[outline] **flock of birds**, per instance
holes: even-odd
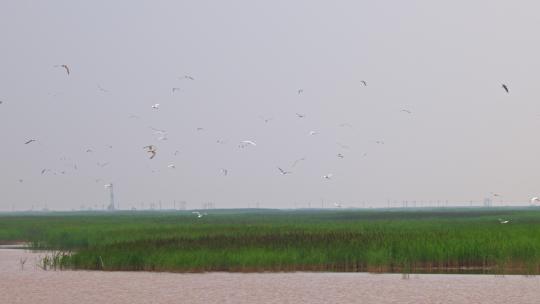
[[[153,143],[143,147],[149,159],[154,159],[158,153],[158,148]],[[238,148],[256,147],[257,143],[253,140],[243,140],[238,143]],[[167,140],[167,131],[150,127],[159,137],[157,139],[161,141]],[[71,70],[69,66],[65,64],[53,66],[64,70],[67,76],[70,76]],[[293,172],[278,166],[277,170],[280,175],[291,175]],[[39,140],[35,138],[31,138],[24,141],[24,145],[29,145]],[[160,103],[151,104],[151,109],[158,112],[160,108]],[[332,172],[321,176],[325,180],[331,180],[333,176]],[[504,83],[500,85],[504,91],[508,94],[510,93],[508,85]],[[294,161],[291,167],[294,167],[306,159],[304,157]],[[185,75],[181,78],[190,81],[195,81],[195,78],[189,75]],[[229,173],[229,169],[221,168],[221,174],[226,177]],[[306,117],[304,113],[295,112],[297,118],[301,119]],[[534,197],[529,201],[533,204],[540,202],[540,198]],[[174,95],[182,89],[174,86],[171,90]],[[196,212],[192,212],[199,218],[203,217],[206,213]],[[308,135],[313,136],[319,134],[319,131],[311,130]],[[405,109],[401,109],[400,112],[412,115],[412,111]],[[53,171],[45,167],[40,173],[43,174]],[[380,140],[376,140],[372,142],[382,146],[385,142]],[[110,163],[106,162],[102,163],[98,162],[97,165],[101,167],[107,166]],[[266,123],[272,121],[272,118],[260,117]],[[341,123],[340,127],[351,127],[350,123]],[[348,149],[348,146],[338,142],[337,144],[344,149]],[[509,220],[498,219],[501,224],[509,223]],[[172,169],[177,167],[172,163],[167,165],[167,168]],[[360,81],[362,86],[367,87],[368,83],[364,80]],[[304,93],[304,89],[297,89],[297,94],[300,95]],[[345,157],[343,153],[338,153],[337,157],[341,159]],[[334,205],[337,208],[341,208],[344,206],[336,202]],[[98,85],[99,90],[103,92],[109,91]],[[220,144],[226,143],[219,139],[216,142]],[[92,148],[85,151],[89,153],[93,152]],[[137,116],[133,115],[129,118],[140,118]],[[197,128],[197,131],[202,131],[204,128]],[[77,165],[73,164],[74,168],[77,169]],[[110,187],[110,184],[106,184],[105,187]],[[174,154],[175,155],[180,151],[175,151]],[[18,182],[24,182],[20,178]],[[97,178],[96,182],[101,180]],[[499,194],[493,194],[495,197]],[[1,100],[0,104],[4,104]],[[65,172],[59,172],[64,174]]]

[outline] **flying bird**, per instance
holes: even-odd
[[[309,135],[313,136],[314,135],[316,135],[320,133],[316,131],[310,131],[309,134]]]
[[[301,94],[305,91],[302,89],[298,89],[297,92],[299,96]]]
[[[105,89],[98,84],[97,86],[99,90],[105,93],[109,93],[109,91]]]
[[[347,127],[352,128],[352,125],[349,123],[342,123],[338,125],[341,127]]]
[[[227,176],[228,174],[228,170],[224,168],[223,169],[222,167],[221,172],[224,176]]]
[[[292,167],[295,167],[300,161],[304,161],[305,159],[305,157],[298,159],[293,162]]]
[[[184,75],[184,79],[193,80],[195,80],[194,77],[193,77],[189,75]]]
[[[507,92],[505,93],[509,93],[509,90],[507,85],[506,84],[502,84],[502,88]]]
[[[299,118],[304,118],[305,116],[305,115],[300,113],[296,113],[296,116]]]
[[[334,203],[334,206],[337,208],[341,208],[344,206],[338,203]]]
[[[176,91],[180,91],[180,88],[176,87],[173,87],[172,90],[173,95]]]
[[[167,167],[171,169],[175,169],[177,167],[173,164],[169,164]]]
[[[344,157],[344,155],[340,153],[339,154],[338,152],[337,157],[343,159]]]
[[[243,148],[249,145],[254,146],[258,145],[253,141],[249,140],[245,140],[240,142],[240,147]]]
[[[70,75],[70,70],[68,66],[64,64],[62,65],[55,65],[54,67],[64,68],[65,69],[68,76]]]
[[[34,139],[30,139],[28,140],[23,144],[29,144],[38,140]]]
[[[156,155],[156,147],[152,145],[147,146],[143,147],[143,149],[147,149],[147,153],[149,153],[152,155],[148,158],[151,159],[153,159]]]
[[[159,109],[160,104],[156,103],[157,104],[152,105],[152,108],[156,110]]]
[[[363,81],[359,81],[365,86],[367,86],[367,82],[365,80],[361,80]]]
[[[280,172],[281,175],[285,175],[290,174],[293,172],[283,170],[282,168],[278,167],[277,167]]]
[[[197,216],[197,218],[201,218],[205,215],[207,215],[207,213],[202,213],[198,211],[193,211],[192,214],[196,214]]]
[[[262,116],[258,116],[266,123],[267,123],[273,120],[273,118],[266,118]]]
[[[90,153],[94,151],[92,149],[88,149],[87,148],[86,153]]]
[[[510,220],[504,220],[500,218],[498,219],[501,225],[502,224],[506,224],[510,222]]]
[[[42,175],[45,173],[50,171],[50,169],[43,169],[41,172]]]
[[[531,204],[536,204],[534,203],[540,202],[540,198],[538,197],[534,197],[530,199]]]
[[[345,145],[339,142],[337,142],[335,143],[341,147],[341,148],[345,149],[349,149],[351,148],[347,145]]]
[[[384,141],[380,140],[376,140],[375,142],[374,140],[374,143],[379,144],[384,144]]]
[[[97,165],[100,167],[104,167],[109,164],[108,162],[104,163],[99,163],[98,161]]]
[[[411,111],[406,109],[402,109],[401,112],[404,112],[409,114],[413,113]]]
[[[328,175],[324,175],[323,178],[329,180],[332,178],[333,174],[326,174]]]

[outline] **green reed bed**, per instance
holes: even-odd
[[[62,267],[81,269],[168,271],[179,272],[226,271],[330,271],[506,273],[536,274],[540,272],[540,209],[526,208],[520,210],[502,209],[457,209],[439,210],[319,211],[239,210],[229,211],[220,210],[208,211],[209,215],[200,219],[187,212],[72,213],[39,215],[0,215],[0,242],[25,240],[31,242],[35,249],[51,249],[74,253],[60,255]],[[500,224],[498,218],[510,219],[510,224]]]

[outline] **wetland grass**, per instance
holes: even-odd
[[[19,240],[28,241],[34,249],[47,249],[61,252],[46,267],[67,267],[76,269],[190,272],[217,271],[252,272],[257,271],[307,271],[437,273],[455,273],[540,274],[540,211],[531,207],[519,210],[505,209],[390,210],[368,211],[338,211],[222,210],[211,211],[207,217],[199,219],[186,212],[131,212],[103,214],[67,214],[7,216],[0,214],[0,241]],[[500,225],[498,217],[512,218],[511,224]]]

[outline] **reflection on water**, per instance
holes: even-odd
[[[33,303],[48,304],[77,303],[81,304],[92,303],[127,303],[131,304],[144,303],[349,303],[535,303],[540,303],[540,281],[538,277],[474,275],[418,275],[347,273],[223,273],[189,274],[125,272],[55,271],[44,271],[36,267],[39,257],[45,254],[13,249],[0,249],[0,303]],[[21,267],[21,261],[26,259],[25,265]]]

